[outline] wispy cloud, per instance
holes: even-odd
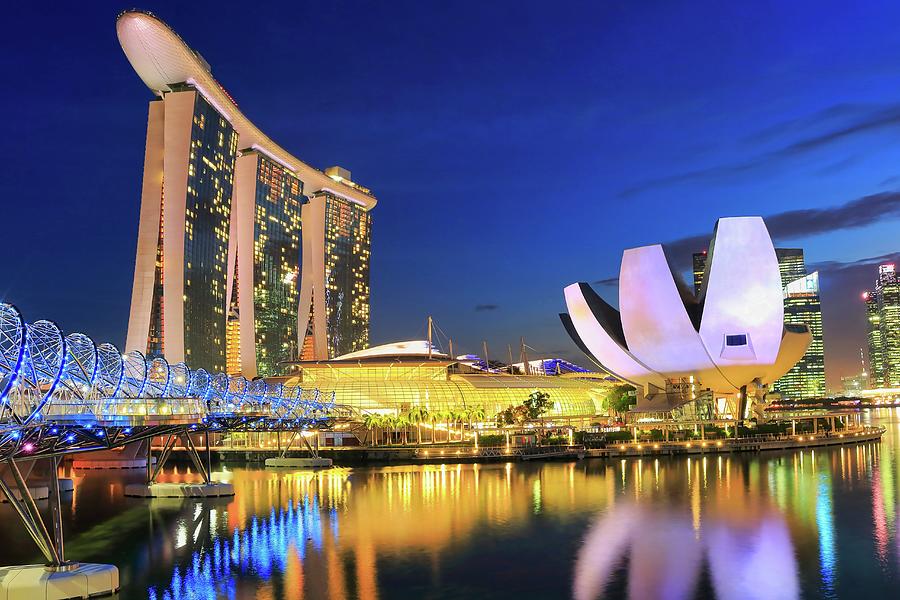
[[[477,312],[481,312],[498,310],[499,306],[495,304],[477,304],[474,310]]]
[[[885,107],[870,104],[848,103],[840,103],[825,108],[808,115],[778,122],[763,128],[758,131],[743,138],[742,142],[749,144],[767,143],[787,135],[794,135],[809,131],[838,120],[845,120],[849,118],[864,118],[876,111]]]
[[[849,272],[863,271],[870,280],[869,285],[874,284],[875,274],[874,267],[881,264],[888,263],[900,263],[900,252],[895,252],[878,256],[865,258],[854,261],[824,261],[808,265],[810,271],[818,271],[833,276],[844,276]]]
[[[765,217],[766,224],[772,237],[776,242],[807,237],[832,231],[859,228],[879,221],[900,218],[900,192],[884,192],[858,198],[841,205],[820,209],[803,209],[788,211]],[[682,264],[689,259],[691,253],[701,251],[707,247],[710,234],[685,237],[665,244],[669,256],[677,264]]]
[[[597,280],[593,282],[595,285],[606,286],[613,286],[618,284],[619,278],[617,277],[610,277],[603,279]]]
[[[705,181],[743,174],[777,162],[799,156],[848,138],[861,134],[874,132],[882,129],[900,127],[900,106],[892,106],[874,108],[859,118],[848,124],[841,125],[824,132],[804,137],[775,150],[763,153],[742,161],[700,169],[686,171],[648,180],[626,189],[619,193],[620,198],[629,198],[651,190],[689,182]]]

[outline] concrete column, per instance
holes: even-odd
[[[701,439],[704,440],[705,440],[705,425],[701,423],[700,427]]]
[[[796,435],[796,421],[792,419],[791,421],[791,425],[792,435]]]

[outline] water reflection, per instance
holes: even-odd
[[[431,597],[574,598],[808,597],[893,596],[900,587],[900,549],[896,532],[900,477],[897,455],[900,421],[892,412],[885,417],[890,433],[882,443],[812,451],[748,455],[716,455],[687,459],[636,459],[563,463],[420,466],[292,472],[247,468],[228,470],[220,475],[235,485],[236,497],[217,501],[130,500],[122,497],[123,484],[142,474],[100,473],[76,474],[74,494],[63,518],[70,527],[66,549],[80,559],[118,564],[125,598],[270,598],[274,599]],[[0,544],[0,563],[24,564],[35,560],[34,549],[24,544]],[[0,537],[22,537],[9,506],[0,506]],[[166,473],[171,480],[194,477],[182,471]]]
[[[589,600],[602,597],[620,567],[627,563],[627,597],[632,599],[665,598],[673,600],[696,597],[702,569],[707,567],[715,596],[726,600],[748,598],[787,599],[799,597],[797,567],[789,531],[784,519],[774,512],[762,515],[752,521],[713,517],[696,529],[688,512],[671,510],[666,507],[628,503],[616,507],[598,519],[589,532],[577,557],[574,579],[574,597],[578,600]]]

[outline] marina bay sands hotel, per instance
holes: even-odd
[[[283,360],[323,360],[369,347],[369,278],[371,211],[377,203],[370,190],[351,181],[351,173],[337,166],[317,171],[272,141],[249,120],[212,74],[209,64],[162,21],[146,12],[128,11],[118,16],[118,39],[133,68],[156,97],[149,104],[136,263],[125,351],[137,350],[149,356],[164,355],[170,363],[185,361],[193,368],[241,373],[246,377],[281,375]]]

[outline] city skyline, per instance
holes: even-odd
[[[187,36],[251,118],[288,148],[317,166],[343,164],[384,197],[373,242],[372,344],[419,336],[429,312],[461,349],[475,351],[484,337],[500,356],[506,344],[524,334],[540,353],[580,358],[554,317],[563,305],[558,289],[594,269],[597,281],[615,276],[621,250],[665,238],[686,272],[695,244],[672,231],[708,235],[698,223],[730,214],[763,214],[778,244],[804,246],[810,270],[820,270],[829,386],[858,370],[858,349],[865,346],[865,307],[859,296],[880,264],[896,257],[895,232],[900,201],[893,192],[898,146],[890,134],[897,122],[887,81],[895,70],[883,14],[861,8],[824,11],[832,24],[853,20],[861,33],[839,39],[827,49],[813,43],[824,38],[789,7],[770,8],[778,19],[749,19],[739,37],[702,37],[691,50],[674,54],[687,65],[705,65],[707,81],[684,76],[684,67],[637,82],[626,73],[651,63],[680,37],[668,31],[651,47],[618,52],[603,33],[624,24],[646,34],[659,33],[661,17],[687,23],[695,15],[688,10],[609,7],[596,14],[580,6],[580,18],[564,24],[594,41],[575,56],[575,46],[521,46],[539,24],[525,15],[512,19],[509,31],[475,49],[453,47],[452,56],[439,49],[448,36],[434,24],[447,21],[476,36],[495,17],[484,6],[471,23],[453,12],[432,16],[410,7],[404,17],[407,28],[432,34],[399,33],[387,39],[369,32],[370,25],[388,23],[389,14],[376,9],[307,7],[340,18],[352,41],[341,50],[315,43],[317,31],[301,53],[280,41],[279,26],[252,15],[213,15],[211,26],[193,28],[203,7],[147,6]],[[110,23],[122,5],[88,6],[83,14],[40,17],[41,25],[70,52],[63,58],[23,34],[40,18],[26,7],[16,8],[11,43],[26,50],[11,67],[14,79],[31,81],[35,89],[28,102],[5,98],[11,135],[30,141],[10,154],[10,176],[2,185],[13,221],[44,219],[48,240],[15,265],[0,295],[30,311],[56,315],[65,327],[124,342],[139,199],[143,127],[149,96],[119,52]],[[55,176],[67,182],[50,196],[39,185],[42,163],[76,139],[80,152],[53,164]],[[53,268],[73,273],[94,292],[81,298],[58,291],[40,276]],[[273,75],[301,63],[317,85],[272,87]],[[766,47],[766,71],[750,56],[774,30],[778,43]],[[453,84],[466,69],[475,69],[475,90],[460,92]],[[253,51],[229,44],[242,27],[253,33]],[[719,8],[716,16],[730,23],[744,17],[736,8]],[[533,63],[529,69],[507,63],[508,52],[518,52]],[[599,235],[587,236],[589,222],[612,215]],[[469,94],[498,94],[499,107],[487,106]],[[533,93],[533,71],[549,77],[541,93]],[[398,69],[399,58],[420,47],[408,69]],[[10,233],[13,244],[29,243],[24,229]],[[563,194],[567,202],[544,207],[547,195]],[[578,91],[567,80],[587,73]],[[660,217],[637,225],[649,209]],[[709,49],[720,45],[727,51],[711,59]],[[354,81],[354,94],[341,93],[347,81]],[[711,116],[701,114],[711,104],[719,107]],[[759,101],[777,88],[776,100]],[[250,67],[254,55],[269,59]],[[630,148],[628,140],[650,140]]]

